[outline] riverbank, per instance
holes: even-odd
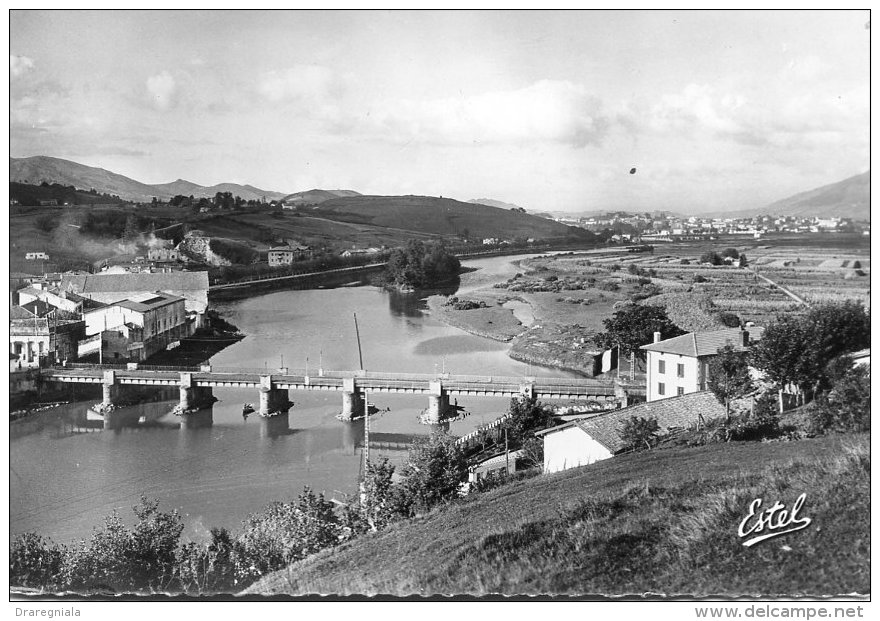
[[[467,299],[477,302],[485,302],[487,306],[483,308],[477,308],[466,310],[457,310],[445,304],[450,298],[442,295],[433,295],[427,298],[427,305],[432,316],[445,323],[474,335],[502,342],[510,342],[527,328],[516,318],[512,309],[502,307],[492,295],[469,295]]]

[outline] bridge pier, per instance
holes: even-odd
[[[194,413],[212,404],[218,400],[213,396],[213,389],[209,387],[199,387],[193,384],[191,373],[180,373],[179,398],[179,404],[174,408],[173,413],[179,415]]]
[[[118,399],[121,391],[121,386],[115,382],[115,374],[113,370],[105,370],[103,374],[102,391],[102,401],[101,405],[104,409],[108,409],[114,405],[114,401]]]
[[[273,417],[282,414],[286,416],[290,408],[293,404],[289,399],[288,390],[275,388],[274,387],[270,376],[260,376],[261,385],[259,391],[259,407],[258,412],[261,417]]]
[[[422,421],[425,424],[435,425],[440,423],[443,417],[449,409],[449,398],[440,381],[431,381],[429,384],[430,393],[428,397],[428,407],[423,414]]]
[[[358,416],[362,416],[364,412],[364,404],[363,393],[356,388],[354,378],[343,378],[342,406],[342,411],[339,417],[343,420],[349,421]]]

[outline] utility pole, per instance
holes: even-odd
[[[505,445],[506,467],[506,474],[508,475],[510,474],[509,463],[509,458],[508,435],[508,431],[506,426],[504,430],[505,441]]]

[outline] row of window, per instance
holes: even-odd
[[[682,378],[684,377],[684,364],[678,363],[677,366],[677,377]],[[658,373],[665,374],[665,360],[658,360]]]
[[[665,390],[666,388],[665,383],[660,382],[662,383],[658,383],[658,395],[666,395]],[[676,388],[676,395],[679,396],[684,395],[684,387],[680,386]]]

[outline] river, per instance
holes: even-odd
[[[362,459],[363,422],[343,423],[335,418],[342,404],[339,392],[289,392],[295,405],[290,411],[288,428],[272,428],[256,415],[242,418],[242,403],[258,401],[257,391],[216,389],[217,401],[209,412],[197,414],[203,425],[181,426],[180,419],[168,413],[177,401],[171,400],[129,407],[127,425],[105,431],[100,421],[87,421],[86,410],[93,401],[72,403],[10,424],[10,527],[13,534],[33,530],[62,544],[86,536],[115,508],[128,521],[141,494],[160,500],[161,509],[179,509],[185,524],[184,538],[202,541],[214,525],[237,530],[242,519],[274,500],[292,500],[306,485],[337,499],[355,492]],[[505,355],[509,345],[470,335],[425,315],[424,297],[437,291],[402,294],[368,286],[327,289],[285,290],[215,305],[219,312],[248,336],[210,359],[216,367],[281,368],[355,370],[359,364],[353,313],[357,313],[365,369],[374,371],[467,373],[491,375],[571,377],[571,373],[519,364]],[[370,451],[401,465],[406,458],[405,444],[432,431],[416,419],[427,403],[426,397],[374,394],[369,400],[385,413],[371,417],[371,438],[385,447]],[[459,288],[448,288],[442,293],[467,292],[486,282],[509,278],[518,270],[511,262],[522,257],[493,257],[464,263],[477,270],[463,275]],[[451,434],[462,435],[504,413],[508,402],[497,398],[459,398],[472,415],[449,425]]]

